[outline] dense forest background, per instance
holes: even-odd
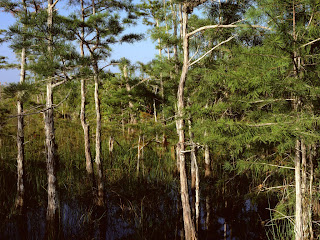
[[[19,68],[21,82],[0,86],[0,199],[1,239],[73,239],[289,239],[318,239],[320,214],[319,193],[319,144],[320,70],[319,66],[320,34],[320,2],[316,0],[223,0],[215,1],[143,0],[139,1],[79,0],[0,0],[1,10],[13,13],[17,22],[8,29],[0,30],[1,42],[7,42],[20,60],[20,64],[8,63],[2,55],[0,68]],[[159,52],[150,63],[131,62],[124,56],[120,59],[111,59],[112,48],[118,43],[132,43],[132,49],[142,38],[151,38]],[[130,32],[130,27],[141,21],[151,29],[145,33]],[[109,66],[118,67],[118,73],[111,72]],[[145,49],[134,49],[138,54]]]

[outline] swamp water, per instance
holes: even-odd
[[[178,176],[170,181],[159,182],[148,177],[138,178],[134,176],[118,176],[110,183],[106,184],[106,204],[104,208],[98,209],[93,203],[90,184],[85,171],[75,168],[68,169],[64,166],[59,168],[58,175],[60,206],[60,225],[55,229],[59,239],[183,239],[183,231],[182,212],[180,200]],[[199,239],[234,240],[267,239],[265,230],[261,221],[271,217],[267,209],[268,202],[265,198],[250,197],[241,190],[241,186],[248,186],[249,183],[242,180],[231,182],[221,191],[221,187],[217,187],[214,180],[208,181],[202,180],[201,188],[200,217],[198,228]],[[16,178],[15,167],[2,162],[0,169],[0,201],[1,205],[0,218],[0,239],[45,239],[46,229],[46,207],[47,203],[45,166],[32,164],[26,168],[26,212],[21,216],[16,215],[13,210],[16,188]],[[107,175],[111,176],[113,171],[108,171]]]

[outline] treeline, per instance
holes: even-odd
[[[319,217],[318,210],[319,106],[319,93],[320,3],[313,0],[292,0],[288,1],[266,0],[217,1],[197,0],[188,1],[166,0],[133,2],[129,1],[85,1],[49,1],[22,0],[18,1],[0,1],[1,8],[14,14],[18,22],[4,33],[4,40],[10,42],[12,50],[20,57],[20,83],[3,87],[1,97],[1,138],[5,138],[7,126],[13,118],[17,120],[17,188],[16,207],[22,212],[24,208],[25,181],[24,160],[25,129],[34,127],[24,123],[24,118],[40,114],[44,115],[45,143],[48,185],[48,201],[47,214],[48,226],[58,221],[59,209],[58,203],[56,169],[58,155],[55,136],[55,122],[62,118],[71,122],[81,123],[83,131],[83,164],[94,187],[92,193],[98,206],[104,207],[105,201],[105,172],[103,168],[102,134],[108,139],[108,161],[114,160],[114,148],[124,141],[137,149],[136,164],[136,175],[145,174],[144,149],[149,147],[157,151],[159,159],[168,152],[179,174],[185,239],[196,239],[199,220],[200,179],[213,179],[217,182],[226,180],[218,177],[227,175],[230,181],[236,181],[238,176],[250,176],[256,192],[272,192],[278,196],[278,204],[272,211],[273,223],[281,227],[287,222],[290,226],[290,236],[298,240],[315,238],[319,232],[317,221]],[[144,35],[153,39],[159,52],[150,63],[131,63],[127,59],[111,60],[110,55],[115,44],[127,42],[133,44],[145,37],[139,33],[127,33],[127,29],[141,19],[151,30]],[[118,66],[120,73],[113,73],[105,69],[110,65]],[[5,104],[16,100],[16,111]],[[190,202],[189,193],[194,194],[194,201]],[[62,15],[61,9],[71,9]],[[135,49],[138,55],[144,49]]]

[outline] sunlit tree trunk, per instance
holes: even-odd
[[[314,238],[312,222],[312,205],[314,201],[313,196],[313,185],[314,171],[314,167],[313,163],[316,158],[316,154],[317,150],[316,148],[316,144],[312,144],[309,148],[310,148],[309,153],[310,171],[309,190],[309,201],[308,212],[309,228],[310,240],[313,240]]]
[[[110,165],[112,169],[113,166],[113,156],[114,142],[114,138],[115,137],[111,136],[109,138],[109,151]]]
[[[137,160],[136,173],[137,177],[139,177],[140,167],[141,151],[142,146],[141,145],[141,136],[140,134],[138,139],[137,154]]]
[[[104,189],[103,172],[101,158],[101,113],[100,109],[99,88],[99,72],[98,63],[96,58],[93,53],[93,49],[91,49],[90,54],[91,52],[91,57],[93,66],[94,82],[94,87],[95,85],[94,92],[95,107],[96,117],[96,141],[95,148],[96,152],[95,161],[97,173],[97,205],[99,206],[103,206],[104,204]],[[96,43],[94,47],[94,49],[97,49],[100,43],[100,34],[97,28],[96,31]],[[95,2],[96,1],[92,0],[92,15],[96,14]]]
[[[24,195],[25,191],[24,182],[24,163],[25,159],[24,150],[24,124],[23,107],[23,103],[20,95],[19,98],[17,102],[17,114],[18,116],[17,121],[18,119],[17,126],[17,151],[18,149],[17,156],[17,190],[16,205],[16,209],[21,213],[24,207]],[[25,72],[26,58],[26,49],[22,47],[21,56],[20,79],[21,84],[25,82],[25,78],[26,70]],[[25,15],[27,12],[26,4],[25,0],[21,0],[24,8]]]
[[[295,157],[294,161],[295,165],[295,199],[296,197],[295,206],[295,228],[294,226],[295,234],[295,240],[303,240],[303,217],[302,201],[301,178],[301,140],[297,138],[295,146]],[[298,79],[300,68],[300,63],[298,54],[295,48],[293,54],[294,76]],[[295,5],[295,1],[293,0],[293,14],[292,23],[293,29],[292,34],[294,42],[294,49],[297,41],[296,28],[296,24]],[[300,103],[299,99],[295,96],[294,106],[294,110],[298,113]]]
[[[186,171],[185,154],[185,134],[184,130],[185,126],[184,119],[183,120],[185,107],[184,98],[184,88],[187,76],[188,69],[189,65],[189,43],[187,34],[187,30],[188,16],[187,9],[184,9],[183,14],[183,46],[184,58],[182,71],[177,94],[177,108],[178,108],[176,124],[177,128],[177,132],[179,137],[179,143],[178,141],[179,149],[178,153],[180,162],[180,182],[181,200],[183,211],[183,219],[184,225],[185,239],[189,240],[192,239],[197,239],[194,225],[192,221],[190,204],[189,201],[188,184]]]
[[[190,151],[191,161],[191,191],[194,195],[193,200],[194,198],[195,218],[195,225],[197,230],[198,230],[199,218],[200,210],[199,212],[200,198],[200,188],[199,190],[200,185],[200,181],[199,170],[197,162],[196,153],[196,146],[194,142],[193,141],[194,135],[192,131],[192,123],[191,116],[190,116],[188,121],[189,129],[189,135],[191,147],[191,153]]]
[[[85,151],[86,167],[87,172],[90,178],[92,179],[94,178],[93,173],[93,169],[92,158],[90,148],[90,129],[88,124],[86,121],[85,106],[86,108],[86,86],[85,79],[81,79],[81,107],[80,118],[84,134],[84,147]],[[82,20],[84,23],[85,17],[85,11],[84,4],[83,0],[79,0],[81,1],[81,6]],[[84,57],[84,50],[83,43],[81,40],[80,45],[81,56]],[[84,28],[82,28],[81,36],[83,40],[84,38]]]
[[[133,108],[134,106],[131,100],[130,100],[132,96],[131,95],[130,90],[131,92],[131,87],[129,83],[128,66],[126,65],[124,65],[123,70],[123,74],[125,81],[126,88],[129,99],[128,106],[129,106],[129,110],[130,124],[135,124],[137,123],[136,119],[134,115]],[[129,138],[130,136],[133,132],[133,129],[130,127],[128,127],[128,134]]]
[[[94,79],[95,85],[94,96],[95,100],[96,122],[96,147],[95,145],[96,151],[95,161],[97,172],[97,190],[98,188],[97,197],[97,205],[99,206],[103,206],[104,204],[104,189],[103,172],[101,158],[101,113],[100,109],[99,88],[99,76],[98,65],[96,61],[94,61]]]
[[[302,215],[303,225],[302,223],[303,229],[303,238],[306,239],[310,239],[309,236],[309,204],[310,206],[309,199],[308,189],[307,176],[307,151],[306,146],[303,139],[301,141],[301,185],[302,205]]]
[[[53,234],[52,229],[58,218],[58,212],[59,208],[58,199],[57,187],[56,170],[56,156],[55,133],[54,126],[53,103],[53,86],[52,79],[49,79],[47,83],[46,89],[47,93],[46,100],[46,110],[44,114],[45,124],[45,129],[47,160],[47,172],[48,182],[47,191],[48,195],[47,218],[48,227],[50,232],[49,234]],[[53,11],[54,9],[53,0],[48,0],[48,10],[47,8],[48,16],[47,21],[49,38],[48,36],[48,47],[49,57],[52,57],[52,52],[53,36],[52,32],[53,18]]]
[[[303,234],[302,236],[303,231],[302,222],[302,203],[301,182],[301,155],[300,157],[301,145],[300,140],[296,140],[295,153],[295,192],[296,196],[295,215],[295,240],[302,240],[303,238]]]

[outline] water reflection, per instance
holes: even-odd
[[[80,171],[76,172],[68,171],[68,177],[62,177],[65,173],[59,173],[60,185],[60,221],[54,230],[54,238],[61,239],[183,239],[183,232],[182,213],[179,193],[175,183],[166,183],[152,182],[151,180],[137,179],[133,177],[124,178],[108,186],[106,207],[100,208],[95,206],[89,184],[83,184],[85,173]],[[230,186],[226,189],[222,190],[214,184],[204,182],[201,187],[200,218],[198,235],[200,239],[221,239],[225,240],[248,239],[266,239],[264,230],[259,220],[269,217],[269,213],[265,210],[267,203],[261,200],[252,199],[239,190],[239,186]],[[37,176],[29,177],[29,192],[26,199],[27,209],[24,215],[17,216],[10,211],[14,203],[15,189],[6,183],[11,182],[14,178],[13,172],[3,175],[1,180],[5,185],[0,191],[1,200],[7,208],[1,210],[0,217],[0,239],[43,239],[48,238],[46,232],[46,195],[44,182],[36,182],[36,179],[42,179],[45,169]]]

